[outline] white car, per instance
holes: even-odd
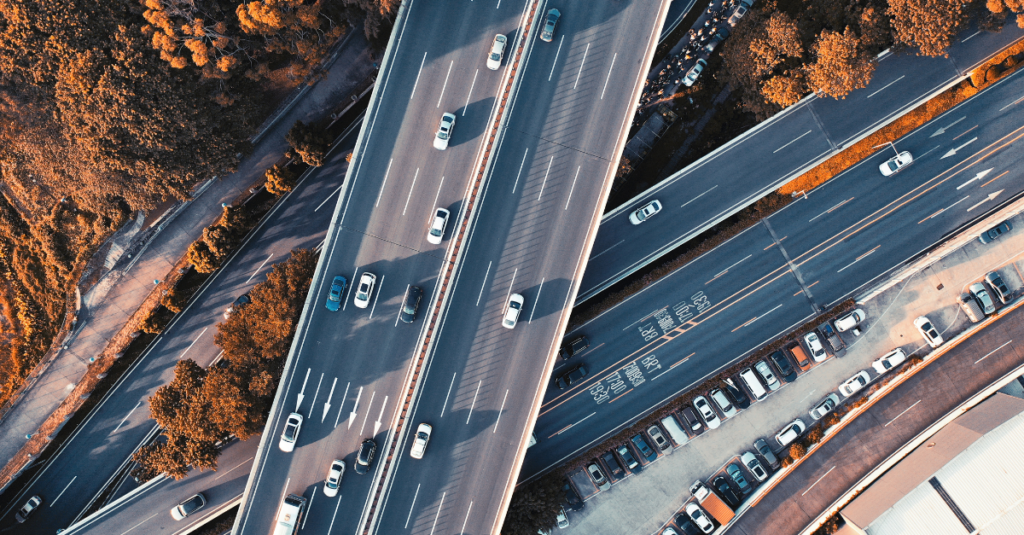
[[[645,221],[662,210],[662,204],[657,200],[653,200],[634,211],[629,217],[630,222],[634,225],[638,225]]]
[[[855,329],[858,325],[866,319],[866,313],[861,309],[856,309],[844,315],[836,320],[835,323],[836,330],[840,332],[844,332]],[[858,334],[856,330],[854,334]]]
[[[906,361],[907,356],[901,348],[896,348],[873,362],[872,366],[876,372],[880,375],[884,374],[890,370],[902,364]]]
[[[556,517],[556,524],[559,529],[564,529],[569,526],[569,522],[567,516],[565,512],[564,507],[561,507]]]
[[[815,332],[811,332],[804,335],[803,339],[811,353],[812,358],[816,362],[821,362],[827,359],[828,356],[824,348],[821,343],[820,339]]]
[[[293,452],[303,421],[303,416],[297,412],[293,412],[288,416],[279,444],[280,450],[284,452]]]
[[[698,59],[695,64],[686,74],[683,80],[683,84],[687,87],[691,87],[696,81],[707,64],[707,62],[703,59]]]
[[[845,397],[849,397],[860,390],[870,382],[870,376],[867,371],[862,371],[840,385],[839,390]]]
[[[415,459],[422,459],[426,448],[431,436],[432,428],[429,424],[421,423],[418,427],[413,442],[410,453],[410,456]]]
[[[764,481],[769,477],[766,471],[754,454],[748,451],[741,455],[741,461],[760,483]]]
[[[207,502],[203,494],[199,493],[176,505],[170,512],[170,514],[175,521],[179,521],[201,509],[205,506]]]
[[[497,34],[494,39],[486,63],[487,68],[491,70],[498,70],[500,67],[507,41],[506,35]]]
[[[933,348],[939,347],[944,341],[941,335],[926,316],[922,316],[915,319],[914,324],[929,345]]]
[[[720,420],[708,401],[704,396],[698,396],[693,399],[693,404],[700,414],[709,429],[714,429],[720,427]]]
[[[912,163],[913,158],[910,152],[904,151],[891,158],[879,166],[880,171],[882,175],[887,177],[893,175]]]
[[[696,503],[690,502],[685,506],[685,511],[688,516],[705,534],[712,533],[714,529],[714,525],[707,515],[704,512]]]
[[[806,426],[801,419],[797,419],[777,434],[775,438],[778,444],[783,447],[787,446],[794,441],[806,430]]]
[[[445,150],[448,146],[456,117],[453,113],[444,113],[440,121],[438,129],[435,135],[435,139],[433,143],[434,148],[441,150]]]
[[[345,462],[341,460],[333,460],[329,468],[329,471],[324,483],[323,493],[329,497],[334,497],[337,495],[341,480],[343,476],[346,466]]]
[[[374,274],[367,272],[362,274],[354,297],[354,305],[359,308],[366,308],[368,305],[374,289],[376,278]]]
[[[831,393],[814,407],[809,413],[814,420],[819,420],[834,409],[839,404],[840,400],[836,394]]]
[[[428,232],[427,241],[432,244],[440,244],[443,238],[450,212],[446,209],[442,208],[437,208],[434,215],[430,228]]]
[[[520,314],[524,305],[524,297],[519,294],[512,294],[509,299],[501,326],[512,330],[516,325]]]

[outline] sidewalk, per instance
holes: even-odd
[[[78,327],[58,355],[49,362],[11,410],[0,421],[0,463],[8,463],[28,441],[26,435],[34,433],[50,414],[54,412],[86,372],[89,359],[100,354],[154,288],[154,281],[163,279],[193,241],[202,235],[203,229],[222,214],[221,203],[234,201],[263,176],[264,171],[279,160],[288,147],[284,137],[296,120],[317,120],[371,74],[373,67],[368,46],[360,28],[352,28],[347,41],[338,52],[323,79],[307,90],[300,100],[281,116],[254,147],[252,154],[241,161],[238,171],[220,179],[214,179],[197,186],[192,202],[182,203],[164,214],[158,224],[144,221],[142,215],[130,222],[112,238],[110,247],[101,248],[106,256],[103,266],[109,270],[82,298],[82,307],[78,315]],[[0,489],[9,482],[0,480]]]
[[[831,358],[733,418],[724,421],[719,429],[706,433],[658,460],[638,475],[629,477],[589,500],[583,512],[569,512],[571,526],[565,533],[597,533],[638,534],[658,533],[690,498],[688,486],[697,479],[708,481],[729,463],[739,463],[738,455],[751,450],[753,441],[763,437],[771,443],[776,432],[797,417],[811,423],[807,411],[844,381],[861,370],[868,369],[873,379],[877,374],[869,368],[872,361],[895,347],[902,347],[909,356],[916,350],[920,356],[930,351],[913,325],[913,320],[920,315],[928,315],[947,341],[970,325],[954,299],[968,284],[978,281],[989,271],[997,271],[1015,296],[1024,288],[1024,232],[1014,232],[986,246],[972,239],[954,252],[859,305],[868,314],[861,337],[844,336],[849,348],[841,359]],[[1009,219],[1014,228],[1024,228],[1024,215]]]

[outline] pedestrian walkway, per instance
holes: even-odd
[[[164,214],[156,225],[145,222],[142,215],[127,224],[101,252],[106,255],[102,266],[110,270],[83,296],[76,330],[65,344],[64,349],[37,373],[34,383],[22,394],[16,404],[0,421],[0,463],[24,463],[25,450],[19,453],[39,427],[58,407],[84,375],[90,360],[100,354],[152,291],[154,282],[164,278],[186,251],[190,244],[202,235],[203,229],[222,214],[222,203],[229,203],[240,197],[289,149],[284,137],[296,120],[307,122],[320,119],[373,73],[374,66],[369,47],[360,28],[353,28],[328,65],[325,76],[280,116],[255,145],[251,154],[240,162],[238,170],[230,175],[209,181],[197,187],[192,201],[180,204]],[[7,485],[8,480],[0,481],[0,490]],[[38,437],[32,446],[43,446]]]

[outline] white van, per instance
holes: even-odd
[[[678,446],[684,446],[689,440],[688,436],[680,425],[677,419],[673,415],[669,415],[661,420],[661,425],[667,432],[674,443]]]
[[[757,401],[763,400],[766,397],[767,393],[752,369],[748,368],[744,368],[739,375],[741,379],[755,399]]]
[[[277,517],[274,531],[274,535],[293,535],[298,531],[301,521],[305,505],[307,501],[304,497],[292,494],[288,494],[282,504]]]

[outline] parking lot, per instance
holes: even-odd
[[[987,272],[996,271],[1014,296],[1024,285],[1024,231],[1024,217],[1011,218],[1014,230],[987,246],[975,240],[917,274],[857,306],[867,314],[858,337],[848,331],[840,334],[847,348],[804,372],[794,367],[800,376],[790,384],[782,380],[779,388],[730,418],[722,419],[722,411],[715,409],[721,424],[717,429],[706,429],[683,446],[668,448],[649,463],[632,444],[628,450],[644,468],[636,474],[621,466],[613,470],[624,472],[620,478],[614,477],[605,461],[595,461],[609,480],[600,491],[584,470],[571,475],[586,500],[585,507],[570,512],[567,532],[640,534],[659,533],[667,526],[684,533],[673,520],[690,499],[689,486],[698,479],[710,485],[721,475],[739,497],[747,498],[726,471],[730,464],[753,489],[760,483],[739,458],[746,452],[754,452],[753,442],[761,438],[777,452],[783,450],[774,436],[798,417],[809,427],[815,421],[807,412],[832,392],[842,401],[846,398],[837,387],[863,370],[872,382],[879,376],[871,362],[898,347],[910,357],[931,351],[914,325],[915,318],[926,314],[946,340],[970,324],[955,300],[970,284],[981,281]],[[763,456],[754,455],[767,473],[773,472]],[[657,450],[650,436],[643,437],[650,449]],[[733,383],[750,394],[737,377]],[[614,453],[617,463],[623,463],[623,457]],[[772,365],[771,370],[778,376],[779,370]],[[681,424],[687,425],[678,410]]]

